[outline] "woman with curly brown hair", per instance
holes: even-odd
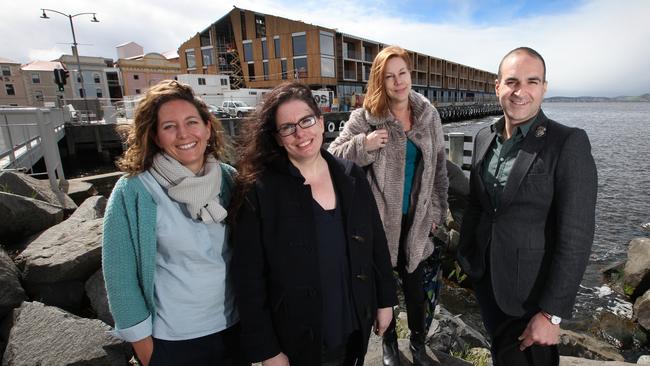
[[[362,170],[351,162],[337,159],[322,149],[324,127],[323,118],[307,86],[294,82],[280,85],[268,93],[243,133],[236,191],[231,208],[235,249],[233,264],[236,291],[241,318],[243,350],[248,360],[268,366],[362,365],[372,324],[380,336],[391,321],[393,305],[397,302],[385,237],[373,197]]]
[[[137,358],[142,365],[240,365],[238,315],[235,305],[230,276],[232,250],[225,221],[234,177],[234,169],[221,161],[226,145],[220,124],[209,112],[205,103],[195,96],[190,86],[166,79],[148,90],[136,109],[134,121],[127,140],[128,148],[117,164],[127,174],[116,183],[109,200],[104,221],[103,252],[103,270],[110,308],[115,322],[114,335],[132,344]]]

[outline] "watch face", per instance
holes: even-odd
[[[552,324],[556,325],[560,324],[562,319],[559,317],[554,315],[550,317],[552,318],[550,319]]]

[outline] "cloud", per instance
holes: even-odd
[[[650,92],[650,73],[646,71],[650,54],[650,23],[646,19],[650,11],[650,0],[588,0],[568,6],[556,1],[547,9],[539,9],[524,1],[512,2],[467,0],[459,1],[440,0],[429,2],[410,0],[406,2],[333,0],[326,2],[308,0],[297,3],[293,0],[232,0],[237,7],[315,24],[387,44],[397,44],[412,50],[494,72],[500,59],[508,50],[523,45],[534,47],[545,57],[548,67],[549,95],[632,95]],[[0,33],[7,35],[0,50],[0,57],[10,58],[25,63],[35,58],[52,59],[70,51],[71,34],[66,18],[52,14],[49,20],[38,19],[41,7],[48,7],[67,12],[95,11],[101,23],[89,23],[90,18],[74,18],[79,43],[92,44],[79,47],[82,54],[116,58],[116,44],[133,41],[143,46],[146,52],[161,52],[177,49],[179,45],[220,18],[233,8],[221,2],[205,2],[188,6],[184,3],[167,0],[160,1],[144,0],[136,2],[124,0],[84,4],[73,0],[42,1],[29,0],[6,3],[0,22]]]

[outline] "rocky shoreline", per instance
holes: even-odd
[[[49,184],[18,173],[2,172],[0,176],[0,291],[0,355],[2,366],[25,365],[126,365],[131,355],[130,346],[108,334],[113,321],[108,308],[101,269],[101,242],[103,231],[102,223],[106,200],[103,196],[71,195],[58,196],[49,188]],[[584,332],[562,331],[560,349],[562,365],[625,365],[621,351],[627,349],[647,349],[650,324],[650,238],[637,238],[630,242],[627,261],[604,271],[612,289],[625,295],[633,305],[633,319],[626,319],[606,312],[592,329]],[[444,365],[490,365],[489,344],[485,336],[472,292],[457,284],[462,277],[455,273],[446,284],[427,340],[430,356]],[[452,255],[458,238],[459,211],[448,217],[446,228],[437,236],[447,249],[446,278],[454,268]],[[398,318],[399,343],[405,365],[410,365],[406,319],[403,313]],[[381,365],[381,340],[373,334],[365,365]],[[638,364],[650,365],[650,357],[645,356],[638,358]]]

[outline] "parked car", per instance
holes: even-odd
[[[222,108],[232,117],[242,118],[255,110],[255,108],[250,106],[242,101],[222,101]]]
[[[231,117],[225,109],[221,107],[208,104],[208,108],[211,113],[218,118],[231,118]]]

